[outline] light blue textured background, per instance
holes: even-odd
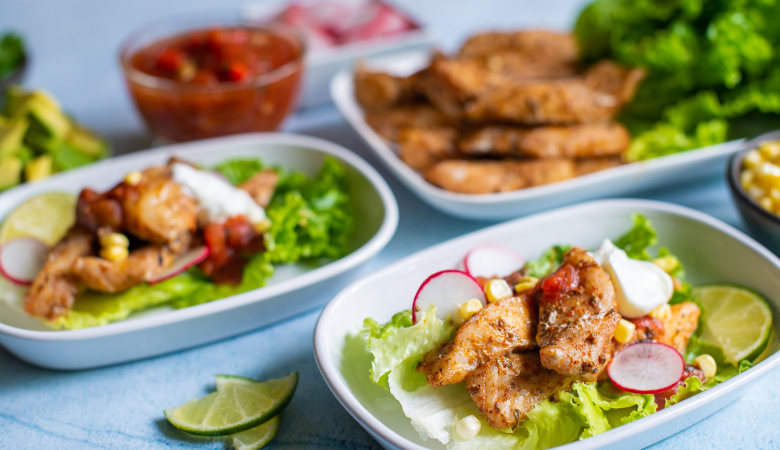
[[[326,386],[316,368],[312,352],[312,333],[319,311],[313,311],[284,323],[206,346],[163,357],[96,370],[71,373],[47,371],[24,364],[0,348],[0,449],[157,449],[180,448],[218,449],[226,446],[220,441],[187,441],[164,421],[163,410],[211,390],[215,373],[230,373],[266,379],[299,370],[302,379],[292,404],[286,409],[281,431],[270,449],[379,449],[379,445],[343,410]],[[180,12],[245,4],[240,0],[0,0],[0,30],[12,28],[24,34],[31,50],[33,63],[26,84],[48,88],[79,120],[109,137],[119,152],[148,148],[150,141],[124,90],[116,58],[120,42],[131,30],[151,20]],[[389,182],[400,204],[401,221],[394,240],[370,265],[375,269],[425,247],[488,225],[456,219],[432,211],[382,169],[331,106],[301,113],[288,123],[287,129],[330,139],[352,149],[376,166]],[[780,449],[780,372],[775,371],[747,390],[744,397],[706,420],[655,445],[652,449]],[[454,47],[471,32],[492,27],[568,26],[583,2],[572,0],[454,2],[445,0],[425,1],[403,0],[397,2],[430,26],[431,32],[446,50]],[[671,191],[656,192],[645,197],[668,201],[694,208],[741,227],[724,182],[717,177],[705,183]],[[322,292],[325,300],[336,292]]]

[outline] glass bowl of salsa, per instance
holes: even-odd
[[[280,25],[261,25],[247,23],[238,18],[215,18],[211,15],[172,24],[168,21],[147,27],[133,34],[123,46],[120,57],[126,83],[137,108],[149,128],[155,135],[174,142],[180,142],[239,133],[276,130],[288,114],[295,109],[304,69],[305,46],[303,40],[293,29]]]

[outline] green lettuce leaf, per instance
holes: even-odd
[[[374,357],[372,364],[372,378],[374,382],[379,382],[381,377],[406,360],[420,357],[425,353],[451,337],[457,327],[451,320],[442,320],[436,317],[436,309],[434,305],[430,305],[423,313],[417,324],[406,326],[411,320],[409,311],[408,322],[406,312],[395,315],[391,321],[380,328],[373,322],[368,321],[366,330],[369,335],[367,339],[367,346]]]
[[[535,260],[531,260],[525,263],[524,267],[527,271],[527,275],[532,277],[541,278],[545,277],[550,274],[562,263],[564,254],[570,249],[573,248],[569,245],[556,245],[544,252],[541,257]]]
[[[391,319],[391,320],[384,324],[380,324],[375,320],[371,318],[365,319],[363,323],[363,329],[368,335],[366,339],[366,344],[370,349],[370,339],[381,339],[385,340],[394,335],[397,330],[401,328],[407,328],[413,325],[411,309],[408,309],[395,314]]]
[[[586,419],[586,427],[579,438],[582,439],[600,434],[620,425],[634,421],[656,412],[657,408],[653,395],[634,394],[622,391],[616,388],[609,381],[597,387],[596,383],[574,383],[573,390],[578,394],[572,398],[574,405],[578,407],[580,412]]]
[[[258,172],[262,170],[264,167],[263,163],[257,159],[229,159],[215,166],[213,169],[225,176],[232,184],[237,186],[245,182]]]
[[[614,245],[625,251],[629,258],[649,261],[652,258],[648,251],[648,248],[658,243],[657,233],[652,226],[651,221],[641,214],[633,214],[632,217],[634,224],[631,230],[617,240]]]

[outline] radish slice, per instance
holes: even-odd
[[[487,278],[496,277],[506,277],[519,270],[523,267],[524,261],[522,257],[510,249],[498,245],[486,244],[473,249],[468,253],[464,259],[464,265],[465,271],[474,277],[483,277]]]
[[[171,278],[183,272],[189,268],[201,262],[209,256],[210,250],[207,246],[202,246],[190,250],[184,255],[178,259],[167,269],[161,273],[155,278],[149,282],[150,286],[156,284]]]
[[[39,240],[32,238],[21,238],[8,241],[0,247],[0,272],[3,276],[17,285],[30,286],[37,275],[45,264],[49,251],[49,246]]]
[[[442,318],[449,316],[454,317],[460,304],[475,298],[486,304],[486,300],[484,292],[475,278],[464,272],[456,270],[445,270],[432,275],[425,280],[417,291],[412,307],[412,322],[417,323],[417,313],[425,311],[431,303],[437,307],[437,315]]]
[[[652,342],[644,342],[629,345],[615,355],[608,369],[609,377],[618,388],[628,392],[643,394],[656,394],[671,388],[679,382],[683,374],[684,366],[684,360],[678,351],[672,347],[664,344]]]

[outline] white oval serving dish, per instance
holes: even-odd
[[[399,180],[424,201],[440,211],[463,218],[481,220],[504,220],[568,204],[605,197],[623,196],[653,188],[661,188],[673,184],[723,173],[727,158],[739,149],[743,141],[739,140],[646,161],[633,163],[557,183],[502,193],[473,195],[450,192],[430,184],[416,171],[407,166],[398,156],[395,150],[365,122],[363,111],[355,99],[352,73],[351,69],[341,71],[331,82],[331,95],[339,111],[384,164]],[[427,64],[429,53],[414,52],[369,61],[370,67],[400,75],[410,75]]]
[[[445,449],[437,440],[423,441],[390,393],[369,381],[370,355],[365,348],[365,340],[357,335],[364,319],[370,317],[382,322],[389,320],[394,313],[410,308],[416,290],[422,281],[433,272],[457,267],[468,250],[480,244],[497,243],[511,248],[527,258],[535,258],[553,244],[571,244],[595,249],[605,237],[616,238],[631,228],[631,213],[641,213],[649,218],[658,232],[660,242],[680,258],[686,270],[686,276],[694,285],[708,283],[732,283],[749,287],[763,294],[770,301],[776,325],[780,308],[780,259],[745,234],[714,218],[690,209],[665,203],[640,200],[603,200],[567,207],[494,226],[457,238],[412,255],[354,283],[340,292],[324,309],[315,330],[314,349],[318,366],[328,386],[343,406],[384,448],[410,450]],[[780,345],[774,332],[762,361],[749,370],[707,391],[647,417],[599,435],[559,447],[574,450],[605,448],[616,449],[637,449],[651,445],[699,421],[735,400],[744,387],[780,364]],[[345,358],[347,347],[352,358]]]
[[[351,252],[342,258],[320,266],[280,265],[266,287],[212,302],[177,310],[158,308],[123,321],[99,327],[64,331],[48,331],[42,323],[11,307],[0,298],[0,345],[23,360],[42,367],[71,370],[98,367],[168,353],[235,335],[284,319],[321,305],[327,300],[320,293],[337,289],[360,275],[360,266],[384,248],[396,231],[398,220],[398,206],[390,189],[381,176],[362,159],[343,147],[317,138],[288,134],[258,133],[234,136],[163,147],[114,158],[77,170],[60,174],[38,183],[24,185],[0,195],[0,219],[31,197],[47,192],[58,191],[76,194],[85,186],[104,191],[119,182],[128,172],[164,163],[174,155],[208,166],[236,157],[256,157],[271,165],[277,165],[312,176],[316,175],[325,156],[330,155],[343,162],[347,168],[356,228],[349,244]]]

